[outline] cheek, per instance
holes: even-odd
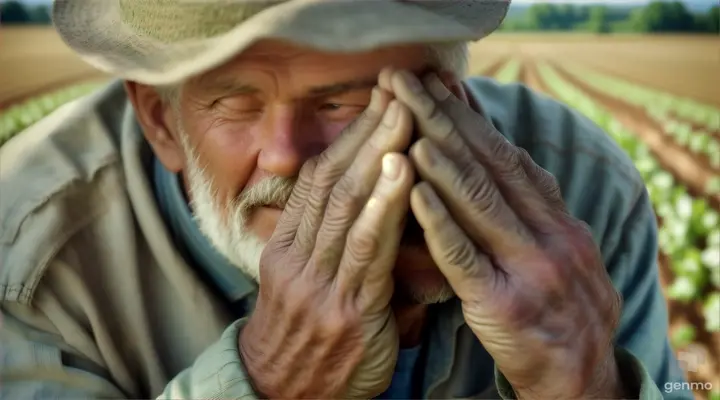
[[[256,128],[252,126],[241,127],[236,125],[227,124],[207,130],[203,135],[203,139],[199,146],[201,157],[207,167],[207,171],[213,178],[221,199],[235,198],[248,182],[256,166],[258,152]]]
[[[348,119],[341,121],[320,121],[319,124],[321,128],[323,135],[323,139],[328,143],[332,143],[340,134],[354,119]]]

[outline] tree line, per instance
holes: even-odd
[[[36,24],[45,25],[51,23],[50,9],[48,5],[27,6],[17,1],[11,0],[0,3],[0,24]]]
[[[567,4],[534,4],[521,13],[508,16],[500,29],[506,31],[581,31],[599,33],[621,32],[630,33],[697,33],[720,34],[720,6],[714,6],[704,13],[692,13],[681,1],[655,1],[641,7],[603,6],[604,5],[579,6]]]
[[[502,24],[501,31],[582,31],[600,33],[620,32],[651,33],[709,33],[720,34],[720,6],[714,6],[705,13],[691,13],[681,1],[654,1],[643,7],[613,7],[598,5],[588,6],[564,4],[534,4],[520,13],[511,13]],[[0,24],[51,24],[49,7],[45,4],[31,7],[14,0],[0,3]]]

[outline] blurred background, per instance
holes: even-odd
[[[491,76],[506,83],[521,82],[580,111],[606,130],[635,162],[645,180],[658,216],[660,251],[658,257],[662,281],[670,312],[670,337],[697,399],[720,399],[720,9],[716,0],[653,1],[645,0],[578,0],[550,1],[515,0],[500,32],[472,46],[471,74]],[[67,101],[97,89],[109,78],[82,62],[64,45],[50,25],[49,0],[1,1],[0,6],[0,144]]]

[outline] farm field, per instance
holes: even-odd
[[[658,217],[660,250],[658,257],[663,286],[670,310],[671,339],[690,381],[711,383],[715,393],[697,389],[697,399],[720,399],[720,93],[716,77],[720,67],[720,37],[702,38],[679,36],[644,36],[602,37],[587,35],[537,35],[497,34],[472,46],[470,72],[494,77],[503,82],[520,82],[569,105],[595,122],[611,135],[633,160],[645,180]],[[26,101],[69,84],[107,79],[104,75],[87,66],[69,51],[51,29],[0,29],[0,140],[37,119],[71,97],[81,95],[94,86],[83,86],[73,92],[58,92],[39,101]],[[688,355],[699,358],[697,365],[684,362]]]
[[[62,41],[54,30],[47,28],[27,27],[17,28],[0,27],[0,109],[42,93],[57,89],[75,82],[103,78],[104,74],[90,67],[76,56]]]

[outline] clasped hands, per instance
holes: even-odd
[[[255,311],[240,335],[239,349],[255,388],[267,397],[300,398],[374,397],[388,387],[397,354],[397,332],[390,304],[393,291],[392,273],[407,213],[411,210],[422,227],[431,256],[461,301],[465,320],[520,398],[619,398],[625,394],[617,372],[612,337],[619,319],[620,302],[587,226],[568,215],[555,178],[534,163],[527,152],[508,143],[485,118],[451,93],[434,73],[420,80],[407,71],[384,70],[367,109],[322,155],[305,163],[293,193],[262,257],[259,295]],[[413,128],[421,138],[411,144]],[[415,173],[422,179],[415,184]]]

